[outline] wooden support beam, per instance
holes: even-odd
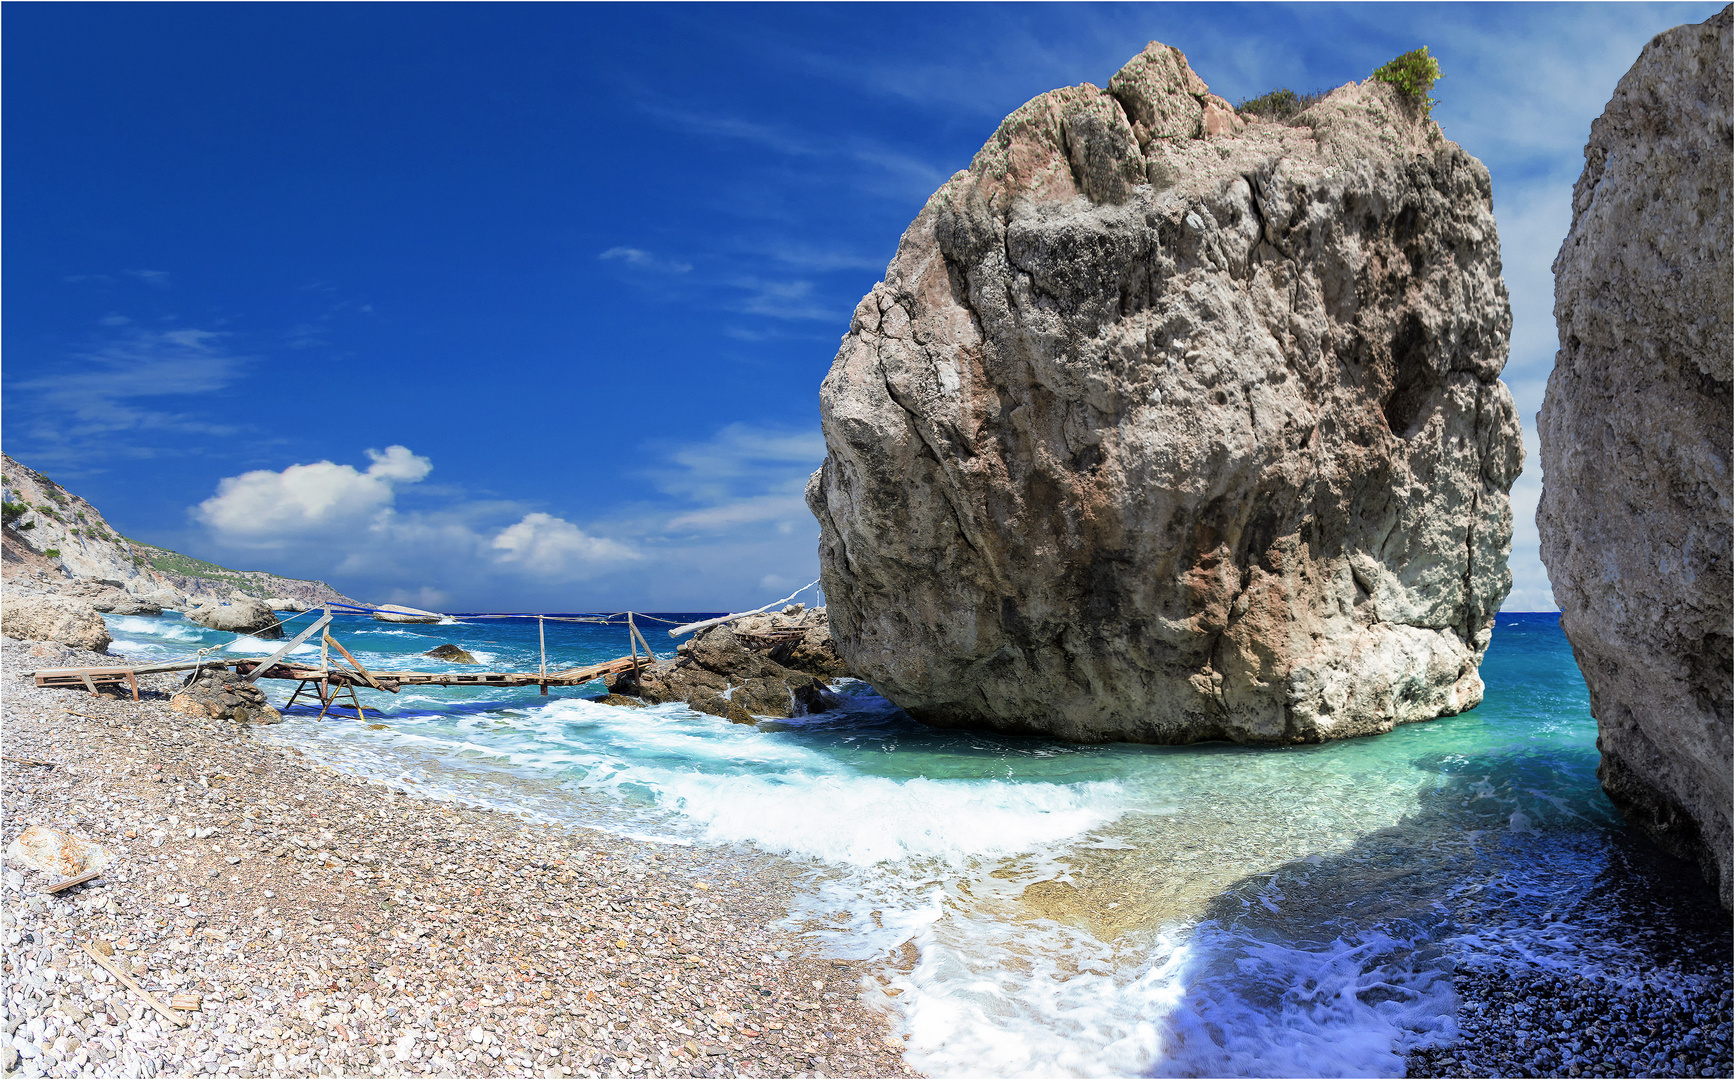
[[[373,689],[383,689],[368,670],[359,663],[337,640],[328,633],[324,636],[324,640],[337,649],[362,676]]]

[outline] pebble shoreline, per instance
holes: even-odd
[[[799,867],[770,857],[653,844],[434,801],[313,765],[301,752],[262,741],[234,721],[184,718],[164,707],[177,676],[147,677],[146,701],[36,688],[16,673],[40,666],[117,662],[117,657],[3,640],[5,843],[36,823],[105,845],[116,862],[100,879],[55,896],[40,895],[50,875],[5,867],[2,1067],[21,1076],[317,1075],[614,1076],[909,1076],[884,993],[862,964],[824,958],[783,921],[802,882]],[[174,1028],[89,959],[79,942],[105,949],[150,992],[203,994],[186,1027]]]

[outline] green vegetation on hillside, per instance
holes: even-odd
[[[162,572],[220,583],[240,591],[264,599],[273,594],[259,579],[273,576],[261,571],[238,571],[140,541],[130,539],[126,541],[139,553],[134,560],[141,566],[147,564]]]

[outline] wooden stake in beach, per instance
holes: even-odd
[[[546,657],[545,624],[544,617],[538,616],[540,658],[539,678],[543,680],[540,684],[540,694],[546,697],[548,690],[546,679],[547,670]]]

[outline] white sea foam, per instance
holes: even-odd
[[[202,640],[203,630],[195,625],[184,622],[170,622],[165,620],[134,616],[104,616],[111,633],[121,633],[180,642],[194,642]]]
[[[275,652],[286,643],[281,640],[268,640],[247,635],[243,635],[223,646],[223,651],[245,655],[267,656]],[[318,655],[319,650],[316,644],[307,643],[296,647],[289,655],[301,656],[306,655]]]

